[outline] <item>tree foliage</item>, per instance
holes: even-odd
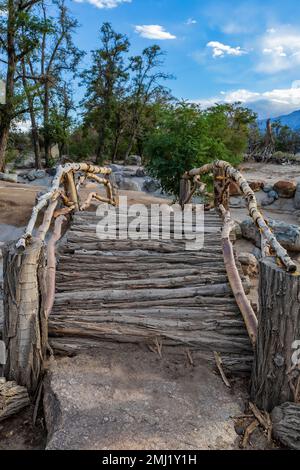
[[[202,112],[196,104],[181,103],[162,109],[156,129],[149,135],[146,147],[147,163],[148,169],[153,176],[160,179],[163,189],[167,192],[178,196],[181,175],[186,171],[217,159],[225,160],[235,165],[241,161],[243,152],[247,146],[249,124],[255,120],[255,116],[250,110],[243,108],[239,104],[227,105],[217,105]]]

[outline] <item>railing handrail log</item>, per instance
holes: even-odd
[[[192,178],[199,175],[200,176],[210,172],[216,169],[222,169],[224,172],[224,177],[230,178],[234,182],[237,184],[243,195],[247,203],[249,214],[261,232],[261,236],[265,237],[269,244],[276,254],[276,255],[286,268],[288,272],[295,272],[297,268],[296,264],[292,261],[287,252],[281,245],[271,231],[258,208],[256,198],[254,193],[240,171],[231,166],[228,162],[220,160],[216,161],[202,166],[202,167],[190,170],[184,174],[184,178]]]

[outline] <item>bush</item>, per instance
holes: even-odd
[[[161,181],[162,190],[178,197],[181,176],[186,171],[217,159],[225,160],[235,165],[241,162],[243,151],[247,148],[248,124],[255,116],[249,111],[237,105],[218,105],[203,112],[197,106],[184,103],[162,110],[156,129],[149,135],[145,148],[145,154],[147,162],[147,169],[150,174]]]

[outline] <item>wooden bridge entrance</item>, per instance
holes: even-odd
[[[172,240],[99,241],[95,229],[98,219],[93,213],[83,212],[94,200],[117,206],[117,198],[111,178],[111,170],[87,164],[69,164],[59,168],[50,191],[39,198],[23,238],[7,247],[4,258],[5,340],[8,358],[5,374],[33,392],[39,383],[51,346],[62,351],[79,350],[91,347],[99,340],[145,342],[160,352],[162,347],[184,345],[211,361],[215,352],[220,354],[224,364],[230,371],[250,371],[253,355],[252,382],[252,396],[257,405],[269,410],[283,401],[298,399],[300,387],[299,370],[292,362],[294,340],[300,339],[300,277],[296,266],[275,238],[257,207],[254,193],[240,173],[225,162],[218,161],[182,175],[180,203],[183,207],[195,193],[206,191],[200,176],[210,172],[214,180],[214,209],[205,214],[205,242],[202,250],[189,252],[183,248],[184,241]],[[258,320],[247,298],[242,279],[235,261],[230,235],[234,226],[228,210],[228,190],[230,182],[237,184],[244,195],[249,211],[261,234],[262,246],[262,258],[260,264],[260,303]],[[81,204],[78,190],[87,177],[106,187],[106,196],[97,192],[92,193]],[[60,243],[57,272],[55,255],[66,216],[70,218],[68,231]],[[33,232],[39,212],[45,207],[43,223],[37,231]],[[51,239],[45,245],[45,237],[54,218],[55,223]]]

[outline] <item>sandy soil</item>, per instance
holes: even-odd
[[[247,396],[244,386],[232,382],[232,388],[228,390],[219,376],[204,365],[195,360],[194,367],[189,363],[184,348],[171,355],[162,350],[162,358],[148,350],[146,346],[111,344],[105,343],[100,349],[89,355],[82,354],[76,357],[59,359],[52,363],[50,385],[46,386],[45,400],[49,414],[49,422],[54,423],[54,434],[50,437],[47,448],[52,450],[79,449],[93,450],[106,449],[237,449],[239,440],[234,428],[233,417],[243,414]],[[53,404],[53,392],[56,400]]]

